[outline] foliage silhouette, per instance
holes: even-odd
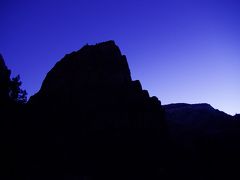
[[[9,70],[5,64],[3,57],[0,54],[0,85],[1,83],[0,90],[0,99],[2,104],[16,103],[17,104],[25,104],[27,101],[27,94],[26,90],[21,89],[22,82],[20,80],[20,75],[15,76],[17,77],[10,78],[11,74],[11,70]]]
[[[23,104],[27,102],[27,94],[26,90],[22,90],[21,88],[22,82],[20,80],[20,75],[16,75],[18,76],[12,78],[10,82],[9,93],[9,98],[13,101],[20,104]]]

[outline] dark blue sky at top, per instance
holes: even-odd
[[[38,91],[46,74],[65,54],[79,49],[87,43],[92,44],[113,39],[121,49],[123,54],[127,56],[133,79],[140,79],[144,89],[148,89],[151,95],[156,95],[164,104],[180,102],[195,103],[206,102],[219,109],[231,114],[240,113],[240,0],[234,0],[128,0],[14,0],[0,0],[0,53],[4,56],[6,63],[14,75],[20,74],[23,82],[23,86],[31,96]]]

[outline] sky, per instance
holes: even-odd
[[[127,57],[133,79],[139,79],[144,89],[148,90],[151,96],[157,96],[163,104],[184,102],[189,103],[209,103],[215,108],[230,114],[240,113],[240,0],[234,0],[0,0],[0,51],[13,75],[20,74],[23,86],[30,96],[38,91],[46,74],[65,54],[78,50],[86,44],[93,44],[113,39]]]

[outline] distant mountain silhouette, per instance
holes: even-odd
[[[221,111],[214,109],[210,104],[187,104],[183,103],[173,104],[163,106],[156,96],[150,97],[147,90],[143,90],[140,81],[132,79],[127,60],[113,40],[93,45],[86,45],[79,50],[66,55],[48,72],[39,91],[24,105],[26,92],[20,89],[21,83],[18,76],[14,79],[10,78],[11,71],[6,66],[2,56],[0,56],[0,88],[1,144],[2,148],[1,163],[3,167],[2,179],[88,179],[132,179],[218,179],[222,178],[231,179],[239,177],[237,164],[240,160],[240,115],[231,116]]]
[[[237,129],[236,122],[236,118],[223,112],[213,108],[211,105],[207,104],[191,104],[179,103],[175,104],[171,104],[162,106],[165,108],[167,122],[170,128],[171,127],[178,128],[178,130],[174,129],[175,134],[177,132],[182,131],[182,133],[191,133],[191,137],[193,137],[193,134],[210,135],[218,135],[221,133],[225,133],[225,131],[233,131],[234,127],[236,127]]]
[[[235,120],[240,120],[240,114],[236,114],[234,117]]]
[[[192,177],[200,176],[204,179],[207,178],[233,178],[238,177],[236,165],[240,159],[240,122],[236,117],[238,116],[232,116],[213,108],[210,104],[192,104],[178,103],[176,104],[163,105],[164,110],[165,108],[167,126],[169,137],[170,149],[172,161],[177,167],[178,165],[177,171],[185,176],[187,174]]]
[[[216,127],[215,125],[219,125],[223,120],[223,122],[227,121],[228,122],[233,119],[233,117],[221,111],[215,109],[210,105],[205,103],[201,104],[191,104],[180,103],[176,104],[164,105],[164,109],[166,110],[167,118],[172,120],[170,121],[176,123],[180,124],[184,124],[194,131],[197,129],[193,129],[193,126],[197,127],[195,128],[200,128],[205,124],[209,125],[214,123],[214,127]],[[204,128],[211,128],[208,126]],[[193,125],[190,127],[189,126],[189,125]]]

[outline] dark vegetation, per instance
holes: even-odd
[[[5,179],[129,179],[213,179],[221,178],[232,179],[238,176],[237,164],[240,159],[239,153],[240,147],[239,143],[240,131],[239,114],[233,117],[215,109],[207,104],[174,104],[162,106],[160,101],[155,97],[150,97],[147,91],[142,89],[140,81],[132,81],[127,61],[113,41],[109,41],[92,46],[87,45],[78,51],[67,55],[55,65],[47,75],[40,90],[26,102],[26,92],[20,88],[21,84],[20,77],[10,78],[10,72],[1,57],[0,63],[1,143],[2,150],[1,157],[2,172],[1,176]]]
[[[21,87],[22,83],[20,80],[20,76],[18,75],[15,77],[11,78],[11,72],[6,66],[2,56],[0,55],[0,84],[1,82],[0,91],[1,105],[12,104],[23,104],[27,102],[27,94],[26,90],[22,90]]]

